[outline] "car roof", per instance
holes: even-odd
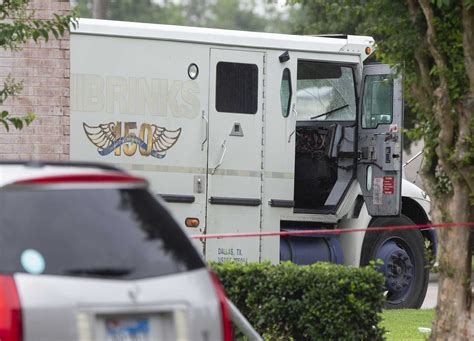
[[[145,180],[131,176],[119,169],[108,165],[93,163],[63,162],[33,161],[19,162],[4,161],[0,163],[0,187],[4,187],[16,183],[42,178],[56,178],[61,177],[63,183],[72,182],[73,176],[78,180],[77,176],[82,177],[82,181],[86,181],[88,176],[101,176],[105,177],[120,176],[122,180],[127,178],[145,181]]]

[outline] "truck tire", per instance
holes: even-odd
[[[386,309],[420,308],[424,300],[426,294],[429,278],[429,270],[425,255],[425,249],[423,236],[419,230],[370,231],[370,226],[364,239],[361,256],[361,266],[368,265],[371,260],[381,259],[384,263],[377,265],[378,270],[384,274],[386,280],[385,284],[387,291],[385,307]],[[376,218],[369,225],[375,227],[409,225],[414,225],[413,221],[403,215],[399,217]]]

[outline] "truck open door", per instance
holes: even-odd
[[[401,208],[401,187],[402,173],[401,169],[402,157],[401,152],[402,140],[401,129],[403,121],[403,102],[401,77],[391,65],[376,64],[364,66],[362,81],[362,92],[358,122],[358,147],[359,155],[357,175],[368,212],[372,216],[396,216],[400,214]]]

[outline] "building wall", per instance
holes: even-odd
[[[28,127],[20,131],[11,127],[8,133],[4,127],[0,125],[0,160],[29,160],[33,159],[52,160],[69,160],[69,86],[70,69],[69,54],[69,35],[67,34],[57,41],[51,34],[49,42],[33,43],[27,43],[21,51],[14,52],[0,48],[0,85],[9,74],[18,81],[23,81],[24,88],[20,95],[13,98],[8,98],[4,105],[0,106],[0,110],[7,110],[13,115],[23,115],[28,112],[34,112],[37,116],[36,120]],[[35,12],[35,16],[40,19],[48,19],[53,18],[53,13],[62,14],[69,14],[70,6],[69,0],[31,0],[31,6]]]

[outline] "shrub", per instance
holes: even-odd
[[[236,305],[258,332],[267,339],[293,339],[297,340],[336,339],[382,339],[384,330],[378,326],[384,301],[384,278],[371,267],[354,268],[326,263],[318,263],[308,266],[299,266],[289,262],[278,265],[267,263],[255,263],[243,264],[232,262],[229,263],[212,263],[211,266],[218,276],[230,300]]]

